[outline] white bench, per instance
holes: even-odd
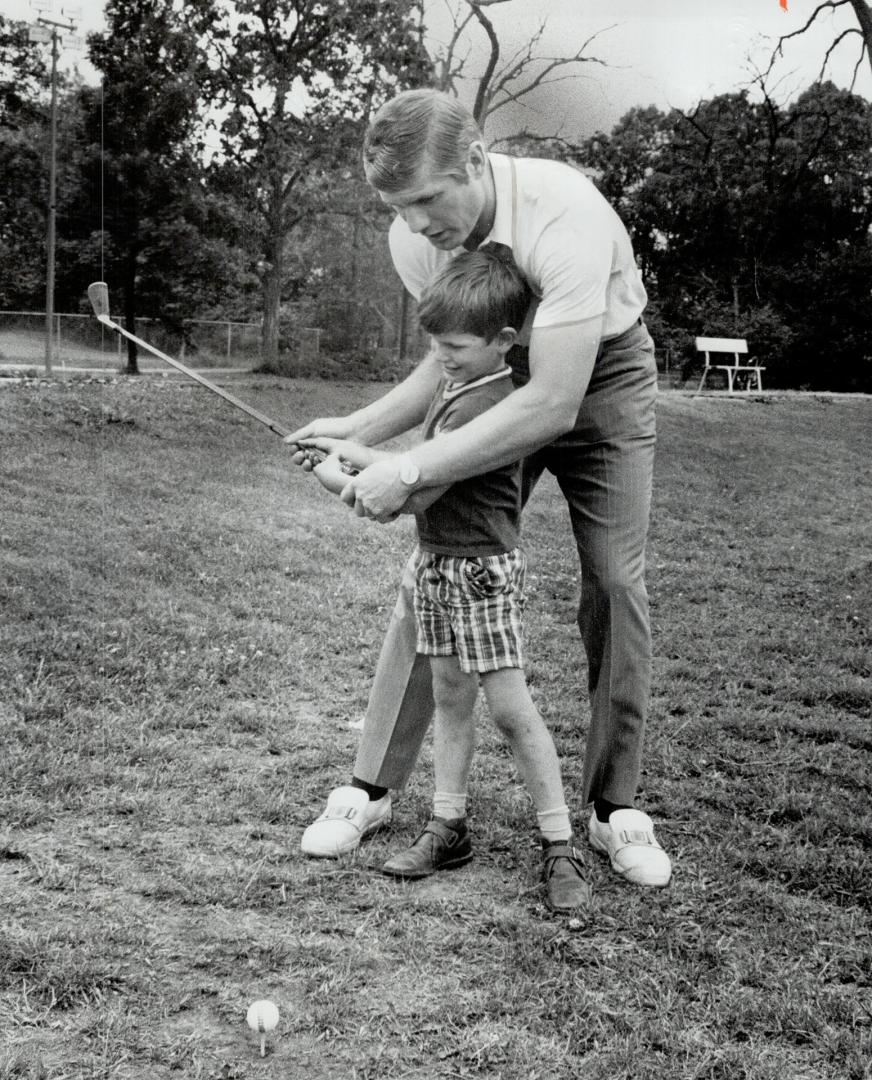
[[[705,355],[705,366],[697,393],[702,390],[709,372],[715,370],[720,370],[726,373],[728,391],[732,394],[737,386],[737,375],[744,372],[739,381],[744,381],[746,391],[750,392],[756,383],[757,391],[762,391],[762,371],[765,370],[754,357],[748,357],[748,348],[746,339],[697,337],[695,340],[696,350]],[[732,363],[712,363],[712,355],[719,356],[732,355]],[[744,363],[740,362],[740,357],[747,357]]]

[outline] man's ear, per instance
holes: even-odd
[[[488,166],[488,159],[486,147],[482,141],[475,141],[470,144],[468,151],[467,164],[467,170],[471,179],[481,179],[486,173]]]
[[[508,326],[501,329],[496,335],[494,340],[500,352],[505,355],[517,341],[518,334],[514,328]]]

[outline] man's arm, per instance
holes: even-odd
[[[601,338],[602,316],[579,324],[533,330],[530,345],[530,382],[457,430],[443,434],[406,451],[420,471],[419,488],[449,484],[520,459],[573,428],[592,373]],[[393,514],[409,496],[398,478],[395,456],[386,457],[354,478],[342,493],[343,500],[355,507],[357,513],[381,519]]]
[[[391,457],[389,452],[365,446],[353,441],[328,438],[318,438],[307,441],[306,445],[327,454],[321,462],[313,466],[311,471],[327,490],[338,495],[344,490],[349,480],[348,467],[359,472],[376,462]],[[451,485],[421,488],[412,492],[395,515],[420,513],[441,497]]]

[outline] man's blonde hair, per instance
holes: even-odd
[[[509,249],[499,245],[490,245],[480,249],[459,254],[437,272],[422,293],[418,303],[418,320],[428,334],[468,333],[490,341],[506,326],[521,331],[531,298],[530,290],[513,260]]]
[[[483,140],[482,133],[472,114],[455,98],[434,89],[418,89],[402,92],[381,107],[371,121],[364,139],[363,156],[366,178],[373,187],[385,193],[398,191],[414,183],[423,167],[433,176],[451,176],[463,182],[467,181],[466,164],[471,143]]]

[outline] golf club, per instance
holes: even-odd
[[[275,421],[183,364],[112,321],[109,314],[109,302],[108,285],[104,282],[94,282],[87,288],[87,294],[96,317],[100,323],[147,350],[168,364],[221,397],[229,403],[266,426],[283,439],[290,433]],[[317,464],[324,460],[324,455],[317,450],[294,444],[308,456],[310,464]],[[351,477],[359,472],[347,462],[343,461],[340,470]]]
[[[109,313],[109,304],[108,285],[104,282],[94,282],[87,289],[88,298],[99,322],[150,352],[171,366],[218,395],[231,404],[266,426],[277,435],[284,438],[290,433],[276,422],[175,359],[164,353],[111,320]]]

